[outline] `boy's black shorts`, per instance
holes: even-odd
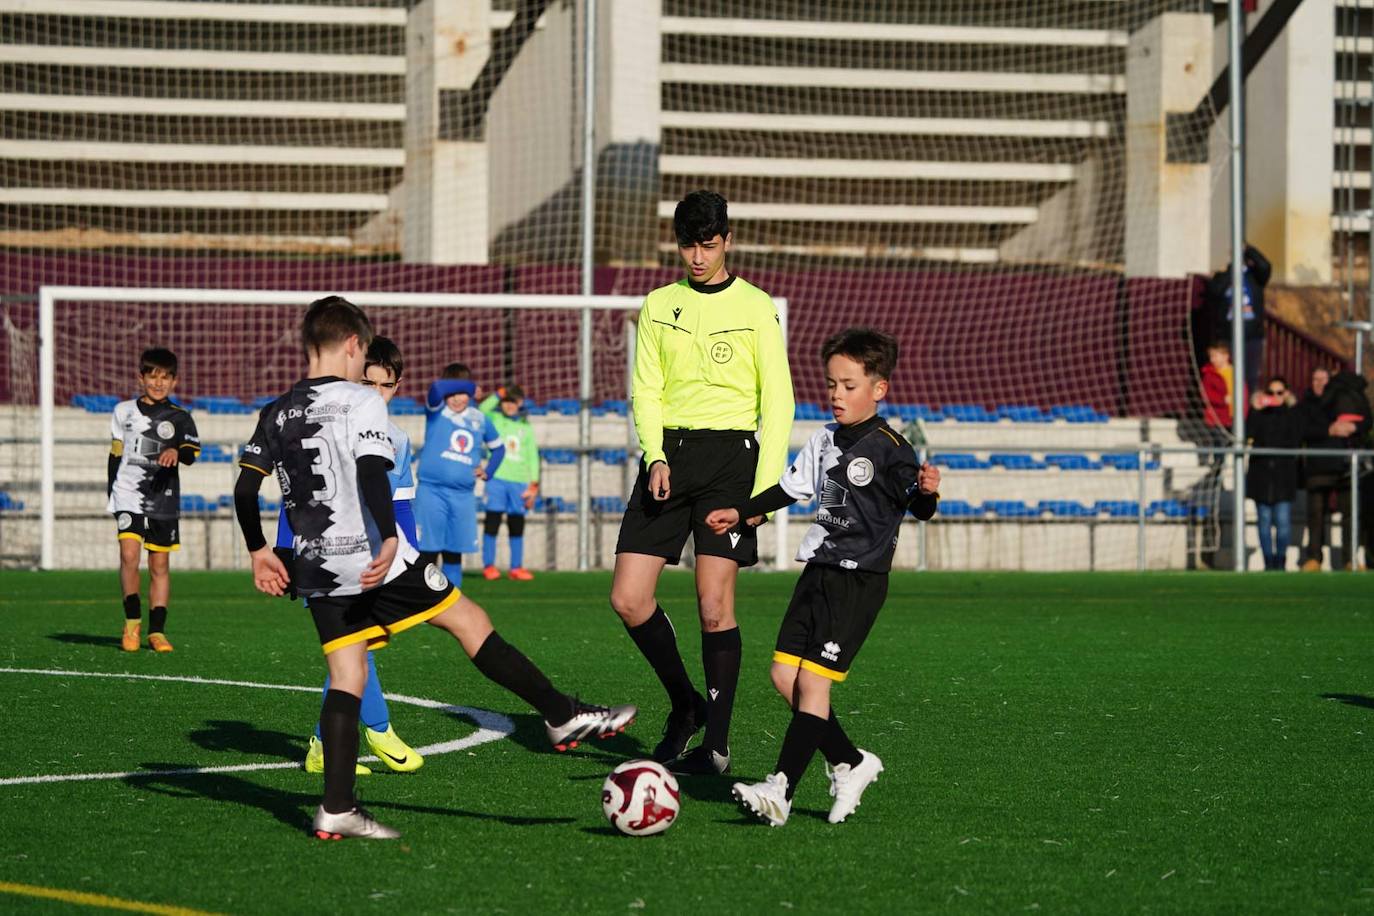
[[[845,679],[853,660],[866,639],[885,600],[888,588],[888,574],[858,570],[847,570],[819,564],[807,564],[798,581],[778,634],[773,661],[793,665],[838,682]]]
[[[647,491],[648,473],[643,460],[623,518],[615,553],[638,553],[665,558],[670,565],[679,563],[688,533],[693,535],[696,554],[729,558],[745,568],[757,563],[757,538],[755,529],[742,523],[736,530],[717,536],[703,521],[711,510],[736,506],[751,497],[759,450],[752,431],[664,430],[664,449],[670,472],[670,497],[664,501],[655,500]]]
[[[118,531],[117,537],[121,540],[130,539],[139,541],[146,550],[153,552],[166,552],[180,550],[178,526],[178,518],[162,519],[150,518],[142,514],[126,512],[115,512],[114,516]]]
[[[325,655],[344,646],[366,641],[369,649],[378,649],[387,645],[391,635],[427,621],[455,603],[462,594],[434,564],[417,562],[390,582],[357,595],[339,596],[318,595],[308,597],[307,602]]]

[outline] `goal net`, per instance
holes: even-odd
[[[819,343],[847,323],[875,324],[897,336],[902,348],[889,409],[947,474],[943,519],[903,542],[900,564],[947,568],[1130,568],[1195,565],[1216,551],[1222,473],[1186,449],[1203,439],[1197,348],[1216,328],[1196,307],[1200,277],[1225,263],[1224,135],[1206,94],[1221,66],[1211,1],[940,0],[895,4],[873,0],[598,0],[306,0],[257,4],[204,0],[87,0],[66,4],[1,0],[4,140],[0,145],[0,324],[0,448],[8,450],[0,492],[0,553],[16,564],[33,561],[30,516],[38,503],[38,291],[41,286],[350,291],[373,293],[639,296],[682,275],[670,224],[674,203],[693,188],[712,187],[731,201],[732,270],[789,303],[789,345],[799,409],[794,448],[825,418]],[[111,299],[58,308],[54,389],[59,463],[64,415],[130,392],[137,351],[156,343],[173,347],[186,367],[178,392],[191,399],[248,401],[287,383],[299,366],[287,316],[301,304]],[[519,381],[539,405],[577,397],[576,313],[534,314],[493,305],[485,309],[387,306],[378,321],[412,359],[414,386],[446,361],[463,358],[489,383]],[[635,458],[624,425],[624,313],[597,312],[592,406],[616,440],[598,469],[623,477]],[[104,465],[72,454],[55,478],[56,497],[95,507]],[[1303,376],[1318,355],[1301,347],[1271,350],[1266,368]],[[608,477],[589,493],[545,488],[552,499],[624,498]],[[109,556],[59,536],[57,549],[86,550],[92,565]],[[594,266],[590,290],[578,266],[588,246]],[[589,96],[594,153],[582,152]]]

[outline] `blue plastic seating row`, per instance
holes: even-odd
[[[5,491],[0,491],[0,511],[19,511],[24,509],[25,503],[13,497]]]
[[[1094,460],[1085,454],[1073,453],[1047,453],[1043,461],[1036,459],[1029,453],[994,453],[984,460],[971,453],[936,453],[932,460],[937,464],[956,470],[984,470],[999,467],[1009,470],[1041,470],[1051,467],[1067,470],[1097,471],[1105,467],[1120,470],[1137,471],[1141,467],[1138,454],[1133,453],[1103,453],[1100,460]],[[1159,470],[1160,461],[1146,459],[1145,470]]]
[[[998,518],[1032,518],[1047,515],[1058,518],[1095,518],[1102,515],[1111,518],[1138,518],[1141,504],[1128,500],[1101,500],[1089,505],[1070,500],[1042,500],[1033,505],[1013,500],[989,500],[978,506],[963,500],[941,500],[938,515],[947,518],[981,518],[987,516]],[[1146,504],[1145,515],[1150,518],[1158,517],[1171,518],[1206,517],[1209,513],[1208,506],[1192,505],[1174,499],[1162,499]]]
[[[1111,417],[1089,405],[1056,405],[1045,410],[1038,406],[1025,404],[1002,404],[990,410],[980,404],[946,404],[938,408],[922,404],[883,404],[880,409],[885,416],[904,422],[919,420],[929,423],[950,420],[962,423],[994,423],[1003,420],[1019,423],[1050,423],[1060,420],[1070,423],[1106,423]],[[796,405],[795,420],[830,420],[832,414],[826,405],[815,402],[801,402]]]

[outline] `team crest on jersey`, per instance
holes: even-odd
[[[450,437],[450,450],[465,455],[471,453],[475,445],[475,438],[472,432],[466,429],[459,428],[454,430]]]
[[[156,433],[159,438],[165,440],[171,439],[175,432],[175,428],[172,422],[164,420],[159,422],[156,428]]]
[[[434,591],[439,591],[445,589],[449,586],[449,581],[444,573],[437,565],[431,563],[426,565],[424,572],[424,580],[427,587]]]
[[[712,358],[716,363],[721,364],[728,363],[732,358],[734,354],[733,347],[727,342],[723,341],[719,341],[711,346],[710,354]]]
[[[122,531],[127,530],[132,526],[132,516],[128,513],[120,513],[117,517],[117,528]]]
[[[874,474],[874,467],[870,459],[863,457],[859,457],[850,462],[846,470],[846,476],[852,485],[860,487],[868,485],[872,481]]]

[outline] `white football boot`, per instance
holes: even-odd
[[[312,825],[313,834],[320,839],[362,838],[367,839],[394,839],[400,837],[399,831],[380,823],[364,808],[359,805],[346,812],[340,813],[330,813],[325,811],[322,806],[318,807]]]
[[[882,762],[876,755],[860,749],[861,761],[856,765],[840,764],[832,768],[827,765],[827,772],[830,782],[830,794],[835,798],[828,816],[828,821],[832,824],[843,822],[859,805],[864,791],[884,769]]]
[[[764,782],[755,784],[735,783],[732,788],[732,794],[736,800],[750,812],[771,826],[781,826],[785,824],[790,813],[791,801],[786,797],[788,782],[785,773],[779,772],[767,776]]]
[[[637,707],[633,705],[624,705],[612,707],[597,706],[575,701],[574,714],[565,722],[556,726],[545,721],[548,738],[556,750],[561,752],[577,747],[578,743],[592,736],[606,738],[620,733],[633,722],[637,713]]]

